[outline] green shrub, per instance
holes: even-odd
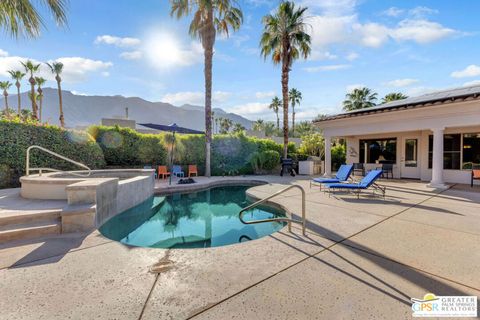
[[[38,145],[53,151],[76,161],[83,163],[93,169],[101,168],[105,166],[105,161],[100,147],[93,141],[89,135],[83,132],[76,131],[64,130],[56,126],[33,124],[35,123],[24,123],[17,121],[0,120],[0,164],[10,167],[10,174],[16,177],[15,182],[12,186],[18,185],[18,177],[25,174],[26,156],[26,149],[32,145]],[[31,167],[48,167],[63,170],[78,170],[79,168],[63,160],[54,157],[38,150],[31,150]]]
[[[260,153],[261,157],[263,161],[263,169],[268,170],[272,170],[277,167],[280,162],[280,155],[277,151],[273,150],[267,150]]]
[[[346,146],[343,144],[337,144],[331,148],[332,167],[332,171],[333,170],[337,171],[341,164],[344,164],[346,161]]]

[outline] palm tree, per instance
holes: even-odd
[[[252,129],[255,131],[263,131],[264,129],[264,120],[260,119],[257,119],[253,124]]]
[[[37,89],[39,105],[39,120],[41,123],[42,119],[42,114],[43,96],[43,91],[42,87],[45,83],[46,81],[47,80],[41,77],[35,77],[35,81],[37,85]]]
[[[300,7],[296,8],[294,3],[289,1],[281,2],[277,10],[274,14],[269,14],[263,17],[264,30],[260,42],[262,56],[265,58],[271,54],[274,64],[282,64],[282,74],[281,81],[282,85],[283,107],[283,117],[284,153],[283,155],[286,159],[288,148],[288,93],[289,73],[294,61],[301,56],[305,59],[309,56],[311,49],[310,45],[311,41],[310,35],[306,31],[307,25],[304,21],[307,8]]]
[[[265,135],[266,137],[270,137],[274,135],[275,135],[276,131],[275,124],[272,122],[268,122],[264,124],[264,129]]]
[[[20,90],[21,82],[20,82],[26,74],[18,70],[11,70],[7,72],[11,75],[11,76],[14,81],[15,79],[15,86],[17,87],[18,111],[18,115],[22,114],[21,113],[21,97]]]
[[[233,126],[232,132],[235,133],[239,133],[245,131],[245,127],[241,124],[239,123],[235,123]]]
[[[398,100],[400,100],[408,98],[408,96],[402,93],[398,92],[393,92],[385,95],[386,96],[382,98],[382,103],[386,103]]]
[[[227,118],[221,118],[220,125],[220,133],[223,134],[227,134],[230,130],[233,124],[233,121]]]
[[[27,37],[34,38],[39,36],[41,27],[44,25],[42,17],[38,14],[39,10],[32,4],[31,0],[2,0],[0,3],[0,28],[3,28],[7,33],[16,38],[20,35],[24,35]],[[40,2],[50,11],[58,25],[63,26],[67,24],[65,12],[67,0],[44,0],[36,2]]]
[[[59,99],[59,117],[60,125],[63,129],[65,126],[64,116],[63,109],[62,94],[61,83],[62,79],[61,79],[60,75],[63,71],[63,63],[59,62],[55,62],[51,63],[47,63],[52,73],[55,74],[55,79],[57,82],[57,88]]]
[[[212,69],[213,51],[217,32],[228,36],[230,29],[235,31],[239,29],[243,21],[243,16],[242,11],[233,5],[233,0],[170,0],[171,6],[171,15],[179,19],[182,17],[192,15],[193,19],[190,24],[189,31],[190,35],[197,38],[201,41],[204,51],[205,102],[205,132],[206,144],[205,148],[206,152],[205,173],[206,177],[211,175],[210,160],[212,133],[211,117],[212,101]]]
[[[302,96],[301,92],[294,88],[291,88],[289,92],[289,97],[292,108],[292,136],[296,135],[295,134],[295,106],[300,104],[301,100],[302,100]]]
[[[272,100],[271,104],[269,105],[269,109],[273,110],[273,111],[276,115],[277,130],[279,130],[279,109],[282,105],[282,100],[280,100],[276,95]]]
[[[356,88],[351,92],[346,94],[346,98],[343,103],[343,108],[345,111],[349,111],[367,108],[375,106],[377,98],[377,93],[372,92],[369,88],[364,87],[362,88]]]
[[[5,99],[5,112],[7,116],[9,114],[8,99],[8,89],[13,85],[8,81],[0,81],[0,90],[3,90],[3,94]]]
[[[218,133],[218,122],[219,118],[215,118],[214,120],[215,124],[214,133]]]
[[[35,96],[35,82],[34,73],[38,72],[40,67],[40,64],[35,64],[30,60],[25,61],[27,62],[21,62],[25,69],[27,73],[31,73],[30,74],[29,82],[31,86],[31,91],[29,96],[31,97]],[[38,119],[37,109],[37,105],[35,99],[31,99],[32,105],[32,114],[34,119]]]

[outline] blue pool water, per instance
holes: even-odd
[[[245,192],[248,186],[229,186],[214,188],[198,192],[183,194],[177,194],[164,197],[154,196],[140,205],[117,215],[100,227],[100,232],[106,237],[129,245],[136,246],[160,248],[194,248],[222,246],[260,238],[280,230],[285,224],[277,222],[272,222],[248,225],[244,224],[239,220],[238,215],[240,210],[251,203],[247,201]],[[256,208],[243,214],[245,220],[254,220],[274,217],[285,216],[283,211],[266,206]]]

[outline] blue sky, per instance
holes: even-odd
[[[435,90],[480,83],[480,57],[478,13],[480,9],[480,2],[467,0],[453,1],[303,0],[296,3],[307,7],[312,36],[312,56],[306,61],[296,61],[291,72],[290,86],[301,90],[304,98],[298,110],[297,119],[311,119],[317,114],[339,112],[346,92],[357,86],[369,86],[381,95],[394,91],[415,95]],[[109,1],[87,0],[71,0],[68,12],[69,28],[59,30],[45,14],[47,30],[43,30],[40,38],[35,40],[2,38],[0,45],[0,79],[7,79],[6,71],[17,66],[19,60],[30,58],[39,61],[61,60],[65,65],[63,88],[81,94],[138,96],[148,100],[169,102],[176,105],[187,103],[203,105],[203,56],[201,45],[187,33],[189,19],[175,20],[169,16],[169,2],[165,0],[123,0]],[[280,68],[260,57],[258,47],[259,38],[262,30],[261,17],[274,9],[279,1],[257,0],[238,1],[244,13],[245,20],[240,30],[227,39],[219,37],[216,42],[214,64],[214,106],[243,115],[253,120],[259,118],[273,120],[274,116],[267,106],[273,95],[281,95]],[[53,80],[44,67],[42,75]],[[56,86],[51,80],[47,86]]]

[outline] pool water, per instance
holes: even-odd
[[[280,230],[285,224],[278,222],[271,222],[247,225],[240,221],[238,215],[240,210],[250,204],[245,193],[249,186],[229,186],[212,188],[207,190],[185,194],[176,194],[163,197],[156,196],[149,199],[140,205],[119,214],[106,222],[99,230],[105,237],[133,246],[160,248],[194,248],[222,246],[260,238]],[[265,206],[260,206],[246,212],[243,217],[246,221],[285,216],[285,213],[281,210]]]

